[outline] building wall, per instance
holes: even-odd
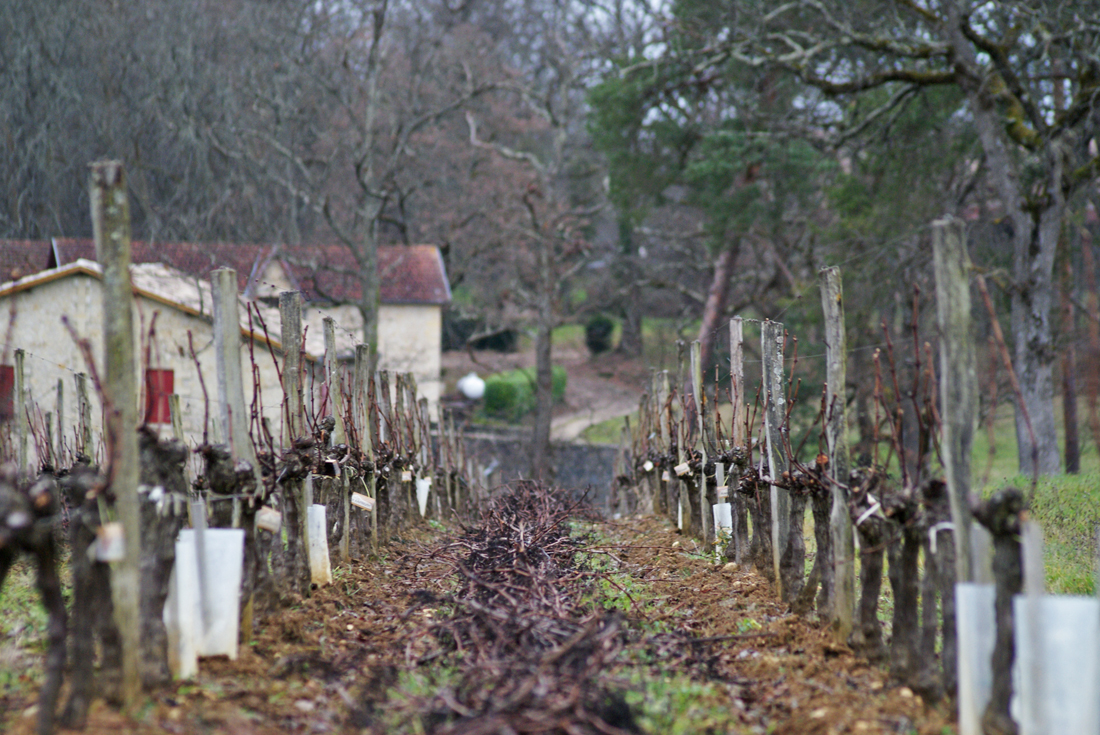
[[[89,371],[77,347],[61,323],[62,316],[67,316],[78,335],[89,340],[98,370],[103,372],[101,281],[79,273],[0,298],[0,314],[8,323],[3,364],[14,365],[13,350],[21,347],[26,353],[24,370],[29,403],[35,416],[51,412],[57,425],[57,385],[60,378],[64,389],[63,432],[65,446],[70,452],[74,445],[78,418],[76,374]],[[218,418],[220,414],[213,343],[212,321],[140,296],[134,302],[135,345],[139,352],[135,370],[139,391],[143,385],[141,370],[145,346],[149,346],[149,367],[174,371],[174,391],[180,395],[184,432],[190,444],[202,442],[205,405],[201,383],[187,343],[190,330],[210,403],[210,441],[222,441]],[[281,390],[270,349],[258,341],[253,348],[259,384],[257,407],[269,421],[273,433],[277,438],[282,432]],[[87,387],[92,408],[93,443],[98,460],[103,458],[102,406],[90,379]],[[242,342],[242,366],[247,404],[252,405],[254,392],[253,368],[248,339]],[[35,467],[37,454],[31,441],[28,461]],[[149,341],[149,326],[156,313],[155,336]],[[144,402],[139,394],[139,415],[144,411]],[[161,433],[169,434],[172,427],[164,425]]]
[[[441,393],[441,349],[442,309],[437,305],[406,305],[384,304],[379,309],[378,335],[380,359],[379,368],[392,371],[413,373],[417,381],[419,394],[428,399],[433,416]],[[353,304],[319,309],[306,309],[314,314],[303,317],[310,325],[310,331],[319,334],[321,318],[331,316],[344,333],[354,335],[354,342],[361,339],[362,321],[359,311]]]

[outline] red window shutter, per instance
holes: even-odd
[[[166,424],[171,422],[169,398],[174,393],[174,371],[170,369],[148,369],[146,373],[145,388],[145,422],[153,424]]]
[[[7,421],[14,417],[14,367],[10,365],[0,365],[0,421]]]

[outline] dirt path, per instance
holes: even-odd
[[[906,688],[891,688],[882,669],[855,658],[847,648],[835,646],[823,630],[782,610],[767,583],[753,572],[720,567],[665,523],[652,517],[582,526],[582,551],[594,571],[591,601],[622,621],[623,636],[617,664],[600,671],[601,682],[624,693],[637,732],[722,732],[818,735],[849,733],[915,733],[937,735],[954,732],[945,705],[929,706]],[[203,660],[199,680],[157,690],[127,718],[99,703],[93,708],[87,732],[94,735],[119,733],[460,732],[433,721],[428,712],[410,729],[395,726],[387,715],[439,694],[438,677],[448,675],[447,665],[431,659],[430,623],[444,609],[422,604],[426,595],[442,596],[456,589],[452,570],[441,560],[439,534],[423,527],[417,539],[387,549],[383,559],[356,563],[337,569],[335,583],[296,601],[260,626],[254,644],[244,647],[238,660]],[[8,699],[9,712],[0,713],[0,731],[29,735],[33,730],[33,710],[25,700]]]

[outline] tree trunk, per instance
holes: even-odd
[[[1098,453],[1100,453],[1100,391],[1100,291],[1097,286],[1095,259],[1093,254],[1091,234],[1086,229],[1082,229],[1082,241],[1081,246],[1084,270],[1088,292],[1086,298],[1088,312],[1086,322],[1088,339],[1087,356],[1088,368],[1085,375],[1086,398],[1089,410],[1087,419]]]
[[[641,357],[643,349],[642,320],[642,309],[639,301],[635,296],[625,300],[621,308],[622,328],[617,352],[628,357]]]
[[[718,329],[726,308],[731,274],[739,252],[740,240],[735,238],[726,249],[721,252],[715,264],[714,274],[707,295],[698,339],[701,344],[701,355],[700,362],[704,375],[713,366],[714,356],[714,344]]]
[[[1044,167],[1043,194],[1032,206],[1020,178],[1024,164],[1008,150],[1012,143],[1005,135],[998,99],[992,95],[986,78],[981,73],[974,48],[964,36],[960,20],[964,3],[954,2],[947,5],[949,35],[959,75],[959,86],[966,92],[991,182],[1012,221],[1013,260],[1012,335],[1015,341],[1015,371],[1020,383],[1023,402],[1016,407],[1016,441],[1020,450],[1020,473],[1031,474],[1034,469],[1044,474],[1056,473],[1059,467],[1057,431],[1054,415],[1054,354],[1051,325],[1051,308],[1054,295],[1054,259],[1066,204],[1063,186],[1062,140],[1047,141],[1043,149],[1030,156]],[[1024,415],[1024,408],[1032,426],[1029,432]],[[1030,437],[1035,434],[1035,447]]]
[[[1054,408],[1053,364],[1055,355],[1052,342],[1051,316],[1053,291],[1053,264],[1062,217],[1063,206],[1052,205],[1041,211],[1038,223],[1031,223],[1029,214],[1019,218],[1025,220],[1026,233],[1016,232],[1015,288],[1012,298],[1012,324],[1016,346],[1015,366],[1031,429],[1030,433],[1022,410],[1017,406],[1016,429],[1019,452],[1019,470],[1021,474],[1032,474],[1036,467],[1040,474],[1053,474],[1059,472],[1060,464]],[[1032,432],[1035,438],[1034,448],[1031,440]]]
[[[1061,293],[1063,324],[1063,332],[1066,341],[1061,360],[1063,396],[1063,421],[1065,441],[1064,455],[1066,473],[1075,474],[1080,471],[1080,451],[1078,427],[1076,373],[1076,341],[1075,314],[1069,291],[1072,287],[1072,267],[1068,258],[1064,262],[1063,281]]]
[[[537,479],[550,480],[552,476],[550,436],[552,413],[552,340],[554,283],[547,243],[539,241],[538,264],[537,325],[536,342],[536,401],[532,439],[531,456],[532,476]]]
[[[363,342],[370,346],[372,354],[378,355],[378,319],[380,283],[377,258],[377,218],[368,225],[368,231],[358,249],[357,258],[361,291],[358,307],[363,322],[362,326]]]
[[[948,8],[951,43],[960,77],[959,83],[969,99],[975,128],[985,155],[991,183],[1006,209],[1013,225],[1014,281],[1012,292],[1012,329],[1016,351],[1014,368],[1021,387],[1022,405],[1016,406],[1016,428],[1019,451],[1019,472],[1030,475],[1035,467],[1042,474],[1056,473],[1060,466],[1053,402],[1053,368],[1054,354],[1050,321],[1053,292],[1053,267],[1065,206],[1060,148],[1064,141],[1052,140],[1034,155],[1044,165],[1046,195],[1032,212],[1021,178],[1022,164],[1011,155],[998,105],[979,69],[975,51],[961,31],[962,3],[950,3]],[[1030,432],[1024,416],[1025,407],[1031,426]]]

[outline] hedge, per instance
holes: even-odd
[[[535,368],[528,368],[488,376],[486,380],[484,399],[484,410],[487,415],[513,422],[517,421],[535,408],[536,401],[535,388]],[[552,397],[554,404],[564,400],[567,379],[566,370],[559,366],[552,366]]]

